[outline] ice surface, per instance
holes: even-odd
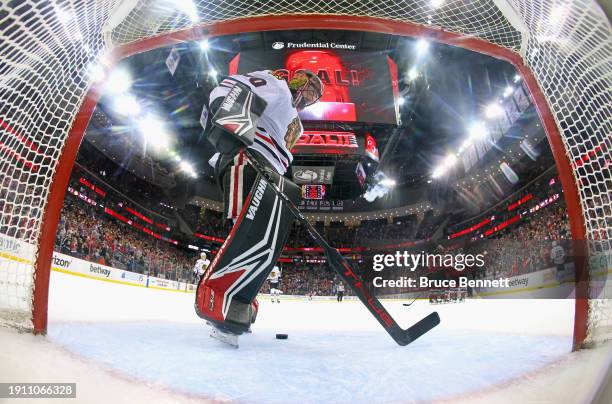
[[[431,306],[418,300],[412,307],[404,307],[401,302],[385,302],[386,306],[402,325],[407,326],[433,310],[439,310],[442,324],[406,348],[397,346],[359,302],[329,302],[285,300],[279,304],[261,298],[259,316],[252,333],[240,336],[240,349],[230,348],[209,337],[209,329],[193,310],[193,294],[146,289],[96,281],[53,272],[51,285],[48,339],[0,333],[10,348],[0,355],[0,363],[19,364],[10,370],[0,364],[0,376],[26,374],[26,364],[38,369],[38,357],[49,357],[50,369],[64,369],[65,374],[81,374],[83,389],[92,384],[90,378],[100,379],[109,395],[111,390],[133,392],[145,386],[161,391],[158,401],[145,396],[148,403],[173,401],[188,402],[208,399],[252,403],[384,403],[482,399],[486,402],[499,391],[508,401],[589,393],[598,370],[579,358],[589,353],[570,354],[574,300],[477,300],[459,304]],[[542,391],[543,380],[551,380],[550,372],[564,374],[565,379],[547,381],[544,388],[551,391],[545,394],[526,387],[533,383]],[[275,340],[275,333],[289,333],[289,340]],[[86,372],[76,371],[74,367],[91,369]],[[611,357],[608,349],[604,362]]]
[[[148,322],[144,323],[67,323],[55,325],[50,334],[50,339],[85,357],[90,358],[142,380],[154,382],[181,391],[218,399],[229,399],[257,403],[286,403],[289,396],[297,402],[331,403],[336,402],[366,403],[370,402],[427,401],[483,389],[522,375],[554,361],[565,355],[571,347],[566,337],[525,336],[487,332],[437,330],[406,348],[399,347],[383,333],[376,331],[333,332],[315,329],[290,332],[287,341],[275,339],[276,329],[256,329],[251,333],[240,337],[240,348],[236,350],[208,337],[206,327],[196,324]],[[283,306],[299,312],[300,303],[290,302]]]

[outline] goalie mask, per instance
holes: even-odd
[[[292,104],[296,109],[301,110],[317,102],[323,94],[323,84],[319,77],[309,70],[297,70],[291,79],[288,83],[289,88],[292,94],[293,100]]]

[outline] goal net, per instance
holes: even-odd
[[[577,269],[583,293],[576,298],[576,346],[611,339],[610,288],[605,282],[611,269],[612,213],[610,209],[612,144],[612,29],[604,13],[595,1],[525,0],[487,0],[468,2],[461,0],[370,1],[350,0],[257,1],[193,0],[59,0],[51,2],[15,0],[0,2],[0,215],[0,323],[39,332],[45,332],[48,285],[54,236],[68,178],[83,134],[96,102],[95,82],[105,70],[123,56],[173,43],[217,35],[251,31],[306,28],[367,30],[402,35],[421,36],[495,56],[513,63],[527,83],[547,133],[564,188],[574,239],[598,241],[596,246],[586,245],[588,256],[599,264]]]

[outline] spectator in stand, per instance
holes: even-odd
[[[80,258],[102,264],[169,279],[180,280],[189,280],[188,274],[193,253],[189,251],[181,250],[175,246],[159,240],[104,215],[97,214],[92,206],[86,205],[81,201],[68,194],[65,200],[56,238],[56,250]]]

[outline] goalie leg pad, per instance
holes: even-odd
[[[251,304],[276,263],[287,240],[294,217],[264,179],[257,176],[249,193],[246,197],[239,215],[228,237],[221,247],[198,285],[195,308],[198,315],[213,323],[219,328],[239,335],[247,330],[253,318],[254,306]],[[278,174],[271,172],[272,176],[280,189],[293,201],[298,202],[300,193],[299,187]]]

